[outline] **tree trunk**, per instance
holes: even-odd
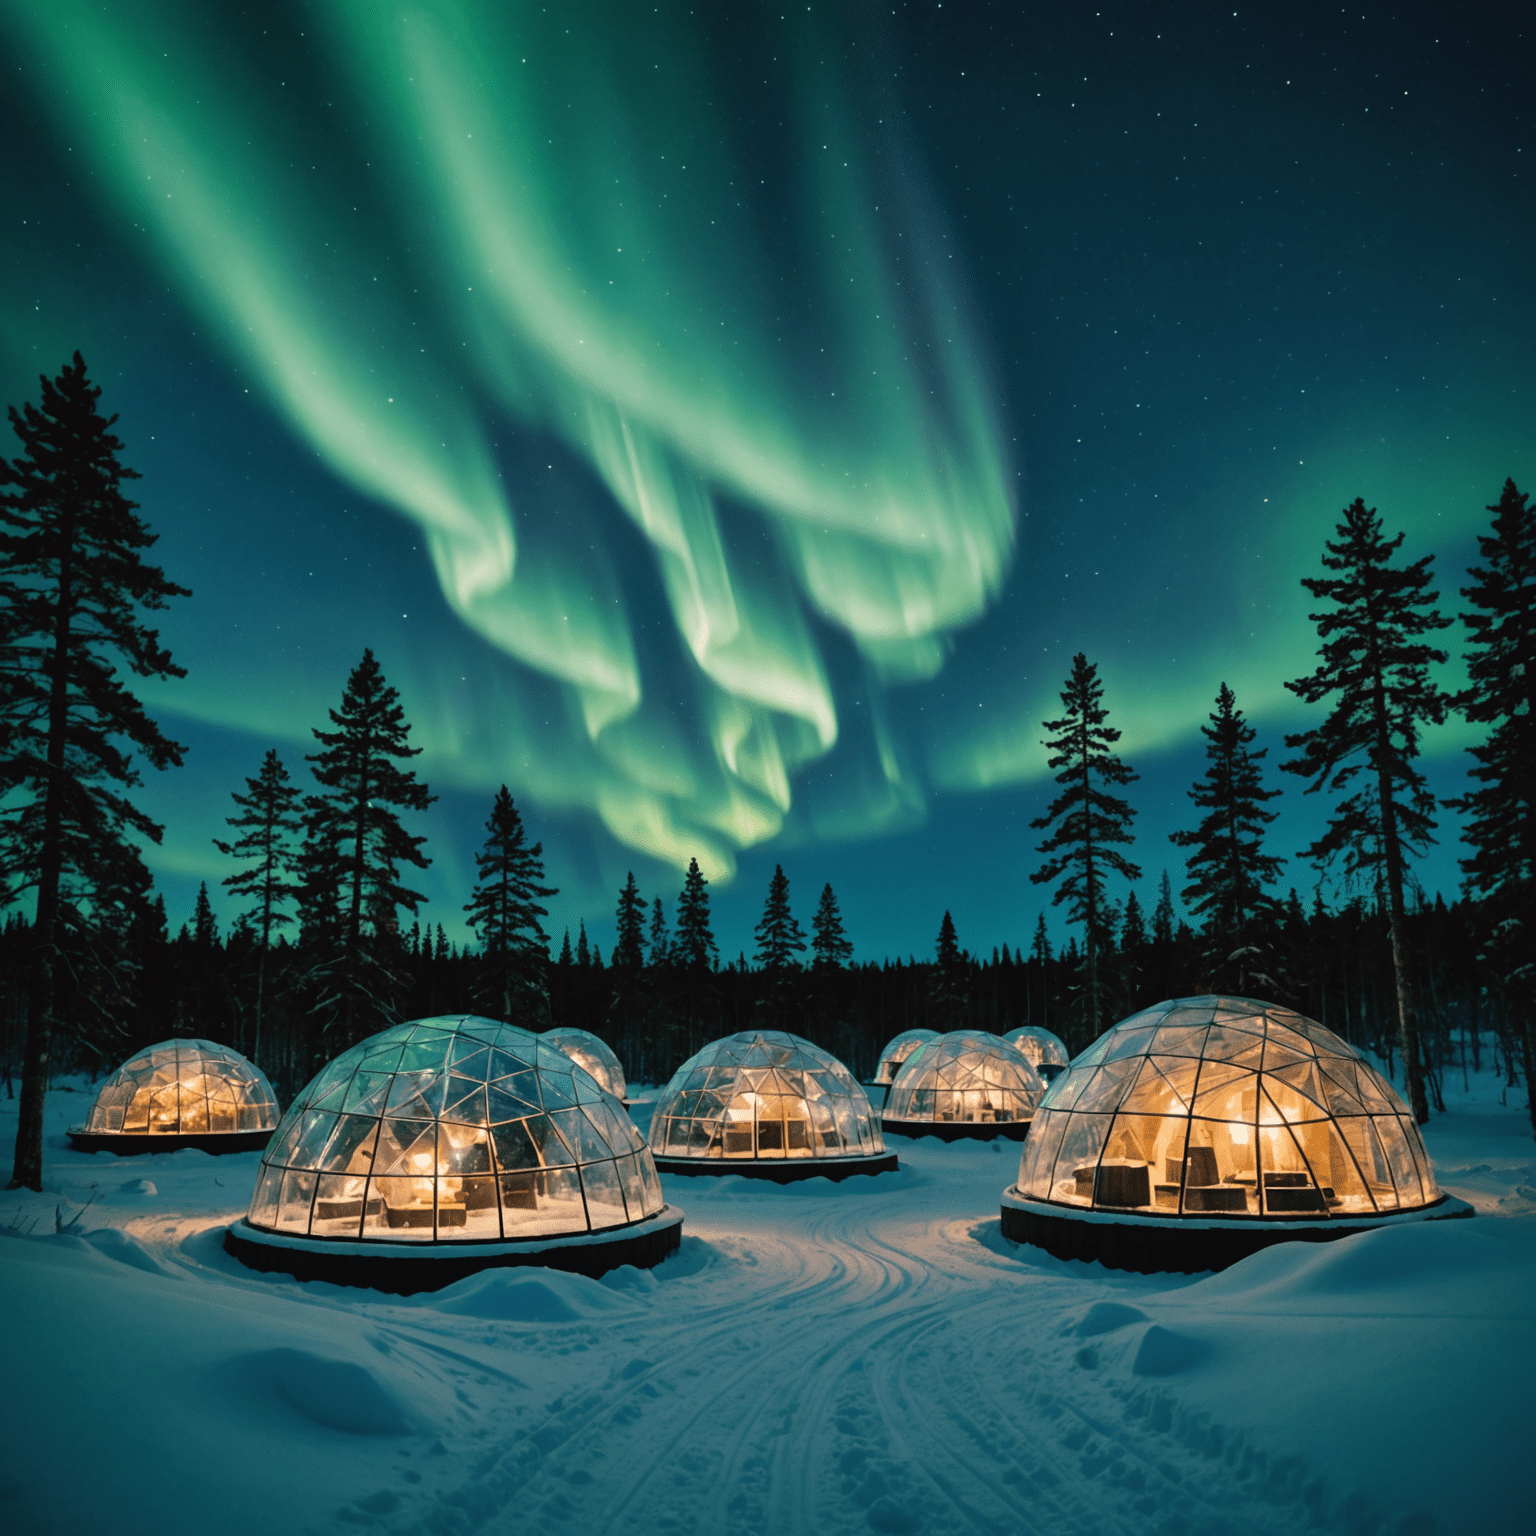
[[[29,994],[28,1020],[13,1174],[10,1186],[42,1191],[42,1152],[45,1101],[49,1074],[55,988],[55,942],[62,867],[63,790],[68,719],[69,649],[73,603],[72,582],[73,520],[66,515],[62,529],[58,601],[54,635],[53,673],[51,680],[42,844],[39,859],[37,903]]]
[[[1399,1028],[1399,1041],[1409,1102],[1416,1121],[1422,1125],[1430,1119],[1422,1067],[1417,1016],[1413,1000],[1405,922],[1402,859],[1389,780],[1384,767],[1378,776],[1383,847],[1385,855],[1389,904],[1390,933]]]

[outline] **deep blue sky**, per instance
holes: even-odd
[[[1281,685],[1309,669],[1315,641],[1302,588],[1343,505],[1362,495],[1415,555],[1432,552],[1448,609],[1506,475],[1534,486],[1532,25],[1529,7],[926,5],[815,8],[453,7],[169,7],[0,4],[1,120],[8,184],[0,249],[0,395],[18,404],[78,346],[105,389],[167,574],[195,590],[163,624],[187,680],[151,691],[158,718],[191,748],[185,769],[152,777],[141,798],[167,831],[150,857],[175,922],[228,871],[213,846],[232,791],[274,745],[294,770],[365,645],[402,691],[434,790],[424,917],[457,936],[489,800],[507,782],[561,886],[552,931],[583,918],[606,952],[624,871],[670,903],[690,852],[712,872],[722,949],[743,949],[778,860],[803,920],[830,879],[861,957],[928,952],[946,906],[971,949],[1026,942],[1047,896],[1028,881],[1049,789],[1039,739],[1075,650],[1098,663],[1135,783],[1141,901],[1152,906],[1203,761],[1198,729],[1225,679],[1271,748],[1308,721]],[[1324,809],[1276,771],[1286,881],[1309,893],[1318,875],[1295,860]],[[1443,794],[1463,780],[1466,728],[1435,733],[1426,765]],[[1455,821],[1419,871],[1429,891],[1457,888]]]

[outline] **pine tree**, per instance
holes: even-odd
[[[1147,934],[1144,917],[1134,889],[1128,896],[1125,909],[1123,927],[1121,935],[1121,948],[1128,953],[1139,952],[1147,944]]]
[[[644,927],[646,906],[639,892],[633,873],[629,871],[625,886],[621,889],[616,910],[617,939],[611,958],[611,967],[623,971],[637,971],[644,965]]]
[[[41,379],[42,404],[8,412],[23,451],[14,461],[0,459],[0,676],[0,902],[36,891],[35,917],[29,932],[26,1044],[12,1187],[41,1189],[43,1112],[60,974],[77,940],[88,948],[111,929],[96,917],[144,896],[139,856],[130,833],[159,843],[163,830],[121,793],[139,784],[139,759],[158,769],[181,764],[183,747],[164,735],[122,681],[115,660],[145,679],[185,676],[139,613],[164,609],[168,598],[191,595],[141,556],[156,540],[121,489],[138,475],[117,458],[123,446],[97,408],[100,389],[89,383],[79,352],[54,380]]]
[[[791,911],[789,900],[789,883],[780,865],[776,865],[765,902],[763,914],[754,931],[757,942],[756,963],[765,971],[777,976],[798,967],[796,956],[806,949],[803,931]]]
[[[701,871],[696,858],[691,858],[678,901],[676,946],[675,953],[679,963],[693,972],[708,971],[718,956],[718,949],[712,933],[707,882]]]
[[[1131,783],[1139,777],[1110,750],[1122,733],[1108,725],[1096,668],[1079,652],[1063,694],[1064,717],[1043,724],[1053,735],[1045,744],[1052,754],[1047,763],[1063,790],[1043,816],[1031,822],[1036,829],[1057,828],[1038,848],[1048,861],[1030,877],[1033,883],[1048,883],[1066,876],[1054,894],[1053,904],[1068,903],[1071,918],[1082,925],[1084,933],[1084,1001],[1090,1041],[1102,1033],[1107,996],[1098,961],[1108,933],[1110,915],[1104,881],[1111,870],[1133,882],[1142,871],[1113,847],[1134,842],[1129,826],[1135,814],[1128,802],[1110,795],[1106,787]]]
[[[846,938],[837,900],[830,883],[826,883],[812,921],[812,936],[813,968],[819,971],[840,969],[848,965],[853,955],[853,944]]]
[[[1404,899],[1406,853],[1432,842],[1434,799],[1416,766],[1421,725],[1443,722],[1450,702],[1429,676],[1429,666],[1446,661],[1448,655],[1422,638],[1451,623],[1433,608],[1438,594],[1429,590],[1431,555],[1395,569],[1390,562],[1404,538],[1384,539],[1378,514],[1357,498],[1347,509],[1321,563],[1337,576],[1302,579],[1306,590],[1334,606],[1310,616],[1322,640],[1321,663],[1312,674],[1285,685],[1309,705],[1334,698],[1330,714],[1319,728],[1286,736],[1286,744],[1301,754],[1280,766],[1311,780],[1306,791],[1341,793],[1325,833],[1302,854],[1323,867],[1342,854],[1347,877],[1366,876],[1384,888],[1395,978],[1399,1039],[1410,1103],[1420,1124],[1428,1118]]]
[[[1476,763],[1469,776],[1481,786],[1449,804],[1467,814],[1462,838],[1475,850],[1461,863],[1467,891],[1481,897],[1493,930],[1487,953],[1524,1024],[1524,1049],[1528,1082],[1536,1066],[1536,947],[1531,938],[1536,922],[1536,510],[1512,480],[1506,480],[1499,502],[1486,509],[1494,514],[1491,536],[1478,537],[1482,564],[1469,570],[1473,585],[1460,590],[1476,612],[1462,614],[1472,645],[1466,656],[1470,686],[1457,700],[1469,721],[1491,727],[1484,742],[1469,749]],[[1536,1095],[1530,1095],[1532,1122],[1536,1126]]]
[[[930,1017],[942,1033],[963,1027],[969,1002],[968,958],[959,946],[957,934],[950,912],[946,910],[943,915],[935,949],[935,965],[929,987]]]
[[[1181,894],[1191,913],[1204,919],[1204,934],[1211,948],[1207,958],[1207,985],[1213,990],[1231,990],[1247,996],[1252,981],[1272,995],[1281,989],[1271,943],[1265,942],[1265,930],[1273,930],[1278,917],[1277,903],[1262,888],[1276,879],[1285,860],[1263,854],[1263,828],[1278,815],[1264,808],[1280,791],[1263,789],[1258,765],[1268,749],[1252,750],[1255,733],[1238,708],[1232,691],[1223,681],[1209,725],[1201,728],[1207,740],[1208,771],[1187,793],[1196,806],[1207,813],[1194,830],[1170,833],[1174,845],[1194,850],[1186,861],[1190,881]]]
[[[1174,907],[1169,876],[1166,870],[1161,873],[1159,888],[1159,899],[1153,913],[1152,935],[1153,943],[1162,948],[1171,948],[1174,942],[1176,913]]]
[[[546,1027],[549,1009],[546,972],[549,940],[539,920],[549,912],[540,902],[558,894],[558,889],[544,886],[542,843],[528,844],[523,821],[505,784],[494,799],[483,850],[476,855],[477,883],[464,909],[481,945],[473,983],[477,1000],[509,1023],[521,1012],[531,1027]]]
[[[1043,911],[1037,918],[1036,929],[1031,948],[1031,959],[1042,966],[1050,963],[1053,957],[1052,948]]]
[[[280,908],[297,896],[297,851],[293,841],[300,830],[299,791],[291,780],[275,749],[268,749],[257,778],[246,778],[247,794],[232,793],[232,798],[242,814],[227,818],[225,823],[243,833],[232,843],[213,840],[223,854],[245,861],[247,866],[221,882],[235,895],[255,900],[243,915],[254,925],[257,961],[254,1033],[251,1056],[259,1063],[264,1015],[266,970],[274,931],[290,924],[292,919]]]
[[[564,931],[562,946],[557,963],[563,968],[568,970],[574,965],[574,958],[568,927]]]
[[[591,965],[591,950],[585,930],[584,920],[579,923],[579,936],[576,948],[576,964],[579,969],[588,969]]]
[[[340,710],[328,711],[335,730],[313,732],[322,749],[307,758],[324,793],[306,798],[306,844],[301,859],[306,940],[316,939],[321,947],[310,955],[310,974],[323,1031],[338,1050],[393,1019],[401,981],[396,971],[399,907],[415,913],[425,896],[400,884],[399,864],[425,869],[431,862],[420,850],[425,838],[406,832],[398,811],[424,811],[436,797],[400,761],[417,756],[396,690],[388,684],[371,650],[367,650],[347,682]]]
[[[653,968],[664,966],[671,960],[671,943],[665,909],[661,897],[656,897],[653,903],[649,934],[649,961]]]

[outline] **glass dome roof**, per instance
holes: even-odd
[[[1026,1057],[995,1034],[974,1030],[948,1032],[920,1045],[907,1059],[890,1088],[883,1116],[887,1122],[982,1124],[1011,1124],[1030,1121],[1046,1089]]]
[[[1422,1208],[1440,1198],[1417,1126],[1396,1092],[1350,1045],[1324,1027],[1288,1009],[1244,999],[1201,997],[1159,1003],[1114,1026],[1051,1085],[1037,1116],[1021,1160],[1018,1194],[1067,1206],[1181,1216],[1350,1216]]]
[[[591,1075],[605,1091],[622,1101],[628,1098],[625,1076],[619,1058],[601,1038],[585,1030],[571,1027],[561,1027],[545,1031],[541,1038],[557,1047]]]
[[[506,1240],[620,1228],[660,1212],[664,1204],[652,1157],[623,1108],[563,1052],[528,1031],[480,1017],[428,1018],[386,1029],[337,1057],[298,1095],[266,1150],[249,1211],[251,1226],[295,1235],[386,1241]]]
[[[1021,1052],[1044,1080],[1048,1081],[1070,1064],[1070,1057],[1064,1042],[1055,1034],[1041,1027],[1025,1026],[1008,1032],[1001,1037]]]
[[[885,1155],[884,1139],[863,1089],[839,1060],[802,1038],[780,1031],[743,1031],[708,1044],[678,1069],[657,1101],[649,1141],[656,1156],[666,1159],[763,1160],[804,1159],[845,1159]]]
[[[83,1130],[90,1134],[165,1135],[197,1135],[270,1131],[277,1125],[277,1105],[267,1078],[244,1056],[227,1047],[201,1039],[176,1039],[158,1043],[138,1052],[106,1079],[95,1099]]]
[[[913,1028],[900,1033],[887,1044],[880,1057],[874,1079],[875,1085],[888,1085],[893,1081],[900,1068],[917,1047],[927,1041],[938,1038],[938,1031],[925,1028]]]

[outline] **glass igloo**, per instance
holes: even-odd
[[[1426,1216],[1470,1214],[1470,1208],[1439,1193],[1417,1125],[1391,1085],[1339,1036],[1292,1010],[1253,1000],[1208,996],[1158,1003],[1113,1027],[1052,1084],[1037,1114],[1016,1185],[1003,1196],[1003,1234],[1067,1257],[1095,1258],[1113,1267],[1150,1271],[1219,1269],[1272,1242],[1298,1237],[1316,1240]]]
[[[337,1057],[299,1094],[267,1147],[246,1218],[229,1229],[225,1246],[251,1267],[404,1293],[439,1287],[483,1267],[536,1264],[598,1275],[619,1264],[654,1265],[678,1246],[682,1214],[664,1202],[649,1149],[617,1100],[563,1052],[525,1029],[474,1016],[427,1018],[386,1029]]]
[[[80,1151],[108,1151],[124,1155],[192,1147],[216,1153],[258,1150],[266,1144],[278,1122],[276,1102],[268,1080],[246,1057],[227,1047],[198,1038],[163,1041],[139,1051],[103,1082],[84,1125],[68,1130],[72,1142]]]
[[[928,1041],[938,1038],[938,1031],[925,1028],[914,1028],[902,1032],[889,1041],[880,1056],[872,1085],[888,1088],[907,1059],[918,1047]]]
[[[605,1042],[594,1034],[580,1028],[561,1027],[545,1031],[541,1038],[557,1047],[590,1074],[604,1090],[627,1105],[627,1086],[622,1066],[617,1056]]]
[[[744,1031],[710,1043],[680,1067],[659,1097],[651,1124],[650,1143],[660,1172],[683,1174],[739,1174],[784,1182],[818,1176],[839,1180],[855,1174],[873,1174],[896,1169],[897,1157],[887,1151],[867,1095],[840,1061],[804,1039],[781,1031]]]
[[[1064,1042],[1055,1034],[1041,1027],[1027,1026],[1007,1032],[1002,1038],[1021,1052],[1029,1061],[1043,1081],[1048,1084],[1065,1071],[1070,1063],[1070,1057]]]
[[[923,1043],[909,1056],[890,1087],[882,1117],[885,1132],[910,1136],[934,1135],[943,1140],[1008,1138],[1023,1140],[1045,1088],[1029,1061],[1016,1049],[994,1034],[973,1030],[947,1032]]]

